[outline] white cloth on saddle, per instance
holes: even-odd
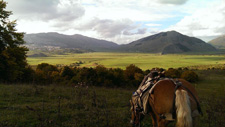
[[[151,83],[152,82],[148,82],[142,86],[138,89],[137,88],[137,92],[136,90],[137,94],[139,94],[141,97],[143,93],[150,87]]]
[[[149,93],[146,91],[141,98],[142,99],[143,107],[143,113],[146,114],[148,113],[149,109],[149,105],[148,101],[149,97]]]

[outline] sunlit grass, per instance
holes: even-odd
[[[75,54],[59,55],[55,55],[48,57],[28,57],[28,63],[31,65],[36,65],[42,63],[47,63],[55,65],[58,64],[69,65],[76,62],[81,61],[82,61],[81,67],[93,67],[97,65],[103,65],[107,67],[114,68],[121,68],[123,69],[130,64],[134,64],[144,70],[149,69],[156,67],[169,68],[173,67],[174,68],[191,66],[202,65],[212,65],[225,64],[225,55],[162,55],[158,54],[136,53],[102,53],[96,52],[98,53],[91,53]]]

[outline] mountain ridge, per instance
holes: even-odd
[[[53,46],[63,48],[76,48],[89,50],[100,51],[109,50],[113,47],[117,47],[119,45],[113,42],[97,39],[77,34],[71,35],[66,35],[53,32],[48,32],[50,33],[45,33],[29,34],[25,34],[24,39],[27,43],[28,47],[29,45],[40,46]]]
[[[140,52],[157,53],[168,54],[175,53],[194,52],[198,52],[217,51],[214,47],[199,39],[194,37],[190,37],[182,34],[175,31],[169,31],[167,32],[163,32],[142,38],[127,44],[119,45],[113,42],[102,40],[84,36],[79,34],[69,35],[65,35],[53,32],[48,33],[28,34],[25,35],[24,40],[28,42],[27,44],[29,45],[44,46],[54,46],[62,48],[71,48],[84,49],[92,51],[109,52],[107,51],[118,52]]]
[[[133,51],[140,52],[159,53],[165,54],[172,53],[194,52],[216,51],[216,49],[210,45],[199,39],[194,37],[190,37],[182,34],[175,31],[170,31],[166,32],[162,32],[157,34],[142,38],[138,40],[132,42],[124,46],[123,46],[122,50],[127,50],[128,52]]]

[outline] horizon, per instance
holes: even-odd
[[[84,1],[80,0],[57,0],[51,1],[47,0],[34,0],[30,1],[22,0],[18,1],[12,0],[5,0],[7,3],[7,10],[13,12],[13,16],[10,16],[10,20],[17,20],[17,25],[16,27],[19,32],[25,32],[26,34],[39,33],[56,32],[60,34],[71,35],[79,34],[85,36],[93,38],[115,42],[120,45],[123,44],[127,44],[138,39],[156,34],[157,33],[169,31],[173,30],[185,35],[198,38],[206,42],[224,34],[225,24],[225,1],[221,0],[202,0],[198,1],[192,0],[155,0],[151,1],[143,0],[132,0],[128,1],[112,0],[105,1],[99,0],[88,0]]]

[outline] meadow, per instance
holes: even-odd
[[[48,57],[28,57],[28,63],[33,66],[35,66],[38,64],[43,63],[47,63],[55,65],[59,64],[62,65],[72,65],[78,63],[82,63],[78,66],[85,67],[94,67],[98,65],[103,65],[108,68],[121,68],[123,69],[130,64],[134,64],[140,68],[144,70],[149,69],[156,67],[159,67],[167,69],[170,68],[186,67],[203,65],[201,66],[210,65],[215,65],[216,66],[225,64],[225,55],[191,55],[183,54],[177,55],[179,54],[162,55],[158,54],[138,53],[117,53],[95,52],[93,53],[72,54],[58,55],[51,55]]]
[[[130,105],[129,100],[132,94],[137,88],[131,86],[124,88],[116,88],[89,86],[79,87],[75,87],[71,85],[60,85],[50,84],[46,85],[28,84],[0,84],[0,127],[9,127],[13,126],[20,127],[89,127],[115,127],[130,126]],[[33,66],[36,66],[41,63],[47,63],[55,65],[73,65],[79,63],[78,65],[82,67],[94,67],[98,65],[103,65],[109,68],[120,68],[124,69],[130,64],[134,64],[144,70],[153,68],[154,67],[161,67],[166,69],[170,68],[187,67],[194,70],[199,75],[199,82],[193,83],[200,97],[200,102],[204,115],[199,117],[198,124],[199,127],[212,127],[216,126],[221,127],[225,125],[225,107],[224,103],[225,99],[225,55],[189,55],[185,54],[177,55],[167,55],[138,53],[84,53],[81,54],[52,55],[48,57],[28,57],[28,63]],[[143,127],[147,127],[151,126],[151,121],[149,116],[146,116],[142,124]],[[170,127],[175,126],[172,123]]]
[[[0,126],[4,127],[8,126],[27,127],[37,126],[44,127],[52,126],[57,127],[116,127],[129,126],[130,114],[130,105],[129,100],[132,94],[137,88],[116,88],[94,87],[73,87],[69,85],[51,85],[43,86],[39,85],[7,84],[0,84]],[[197,90],[204,115],[198,119],[199,127],[212,127],[216,126],[221,127],[225,124],[225,104],[225,70],[199,70],[195,72],[198,73],[200,79],[199,82],[193,84]],[[142,124],[143,127],[149,127],[151,124],[150,116],[146,116]],[[169,126],[172,127],[174,123]]]

